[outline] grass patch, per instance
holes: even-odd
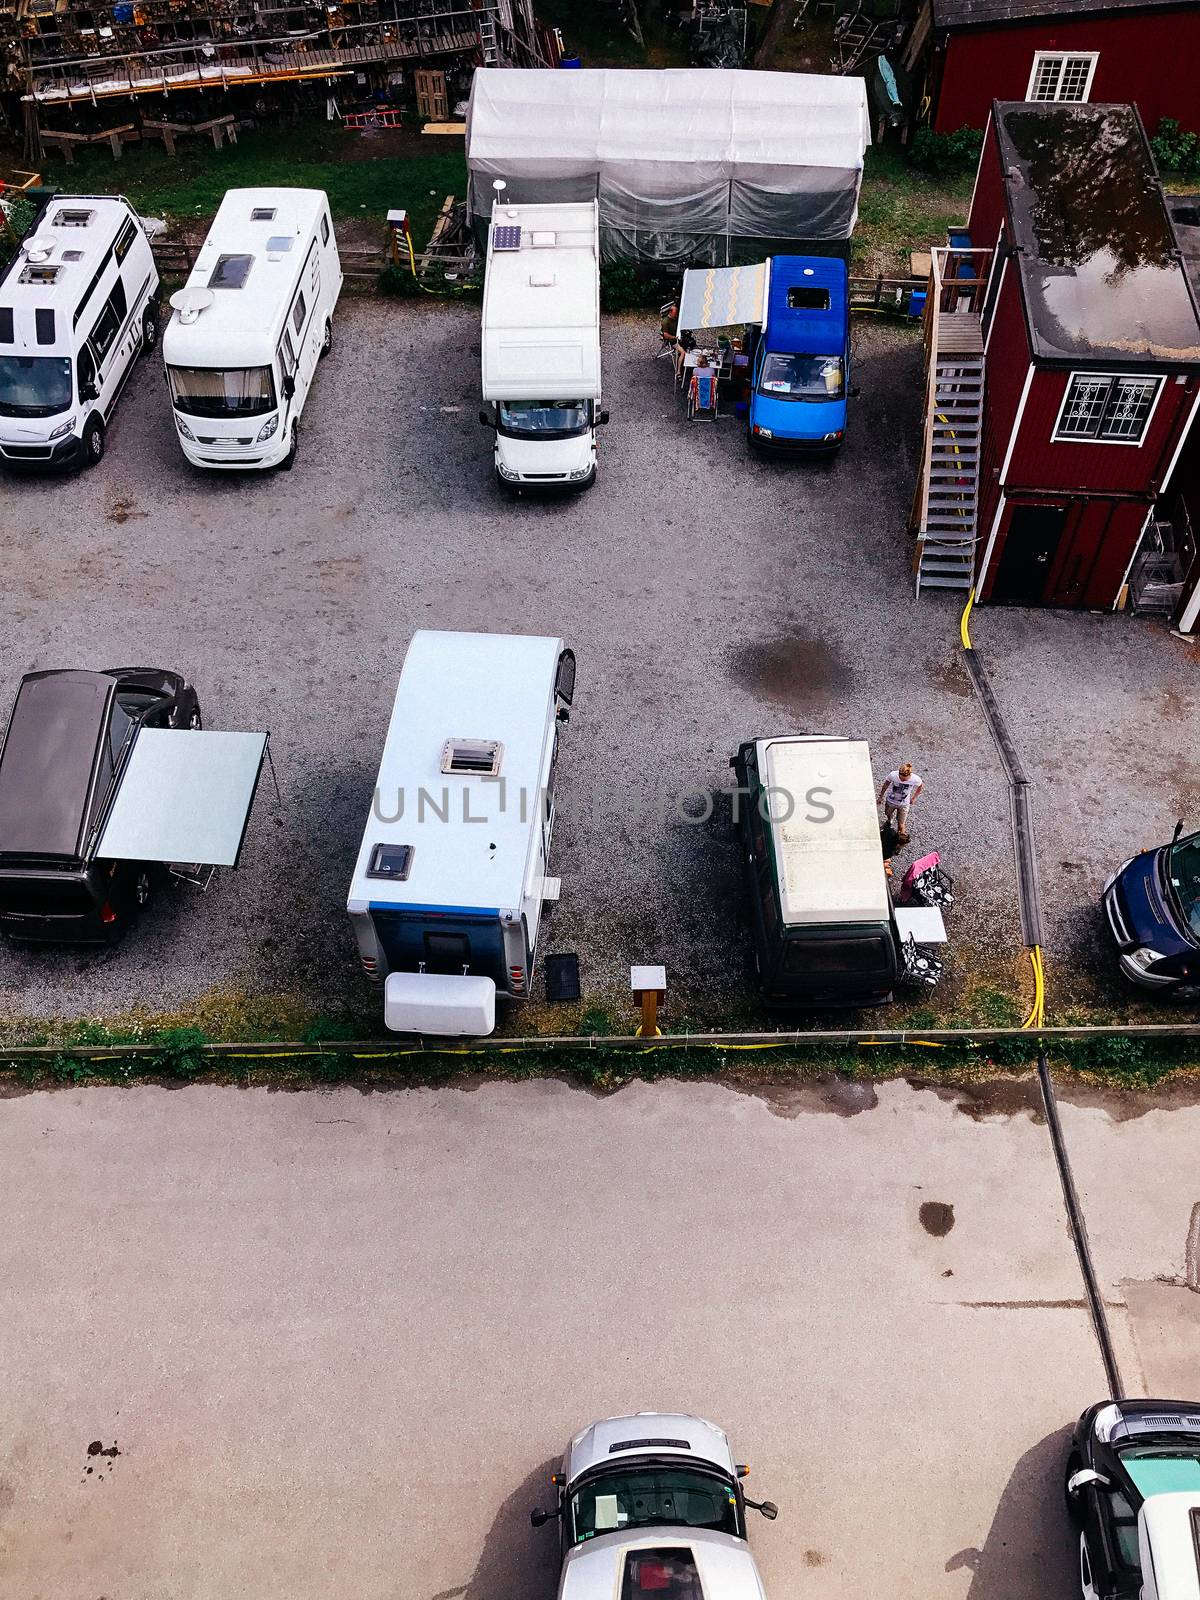
[[[363,220],[378,226],[381,242],[388,208],[404,206],[410,211],[415,241],[420,245],[427,239],[446,193],[465,193],[466,165],[461,141],[452,140],[418,153],[371,154],[372,140],[310,120],[291,129],[243,132],[237,145],[215,150],[202,139],[186,140],[175,158],[148,144],[128,149],[119,166],[98,150],[81,150],[72,168],[52,159],[42,164],[44,182],[67,190],[120,189],[146,215],[163,215],[175,221],[208,221],[228,188],[285,185],[325,189],[335,218]]]
[[[913,170],[904,154],[891,147],[870,147],[867,152],[852,259],[853,270],[861,274],[908,277],[908,251],[945,243],[947,228],[964,222],[973,184],[973,174],[934,178]]]

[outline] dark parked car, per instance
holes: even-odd
[[[150,862],[101,859],[96,850],[139,729],[144,727],[198,729],[202,721],[196,692],[178,673],[152,668],[116,668],[103,671],[59,670],[27,674],[21,682],[0,750],[0,929],[15,938],[64,941],[101,941],[115,938],[150,899],[158,866]]]
[[[1200,1499],[1200,1404],[1167,1399],[1103,1401],[1084,1412],[1075,1428],[1066,1467],[1067,1512],[1078,1530],[1080,1587],[1086,1600],[1136,1600],[1143,1588],[1139,1544],[1139,1512],[1156,1495],[1190,1493]]]
[[[1121,970],[1137,986],[1186,999],[1200,996],[1200,833],[1183,836],[1181,822],[1171,843],[1144,851],[1124,863],[1108,880],[1103,891],[1103,907],[1118,950]]]

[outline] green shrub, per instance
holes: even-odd
[[[935,177],[944,177],[972,172],[979,161],[983,135],[980,130],[965,126],[952,133],[937,133],[927,128],[919,128],[913,138],[909,151],[909,161],[914,168]]]
[[[1162,118],[1150,140],[1150,146],[1159,169],[1189,177],[1200,176],[1200,137],[1195,133],[1183,130],[1177,120],[1172,118]]]
[[[600,274],[600,296],[603,309],[610,312],[634,309],[657,308],[678,295],[682,269],[671,269],[621,262],[601,266]]]
[[[21,196],[13,196],[5,201],[4,208],[8,226],[0,225],[0,264],[6,263],[13,253],[19,240],[32,223],[36,213],[36,207],[33,201]]]
[[[395,297],[419,297],[425,292],[418,280],[413,275],[408,264],[388,263],[379,275],[378,286],[380,293]]]

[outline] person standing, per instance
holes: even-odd
[[[916,801],[923,789],[923,780],[913,770],[911,762],[905,762],[887,776],[881,786],[878,799],[884,808],[885,823],[894,825],[902,842],[908,842],[908,819],[910,808]]]

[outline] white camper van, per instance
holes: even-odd
[[[292,465],[297,451],[299,418],[318,362],[332,347],[332,318],[343,280],[326,194],[313,189],[232,189],[225,194],[185,287],[170,298],[174,313],[163,337],[163,351],[178,436],[186,458],[196,466],[240,470]]]
[[[141,351],[155,347],[159,337],[158,276],[145,227],[122,196],[56,196],[45,205],[0,276],[0,461],[12,469],[34,469],[97,463],[104,454],[106,430],[121,392]]]
[[[495,1027],[495,996],[518,1000],[529,996],[543,901],[558,899],[558,881],[546,875],[552,831],[559,722],[565,722],[574,693],[575,657],[560,638],[423,631],[412,638],[400,676],[372,804],[352,880],[347,906],[365,973],[384,984],[384,1023],[397,1032],[483,1036]]]
[[[479,420],[495,431],[494,464],[499,483],[511,493],[577,491],[593,484],[596,470],[596,427],[609,419],[601,408],[598,203],[507,205],[496,202],[489,233],[482,319],[482,394],[488,405]]]

